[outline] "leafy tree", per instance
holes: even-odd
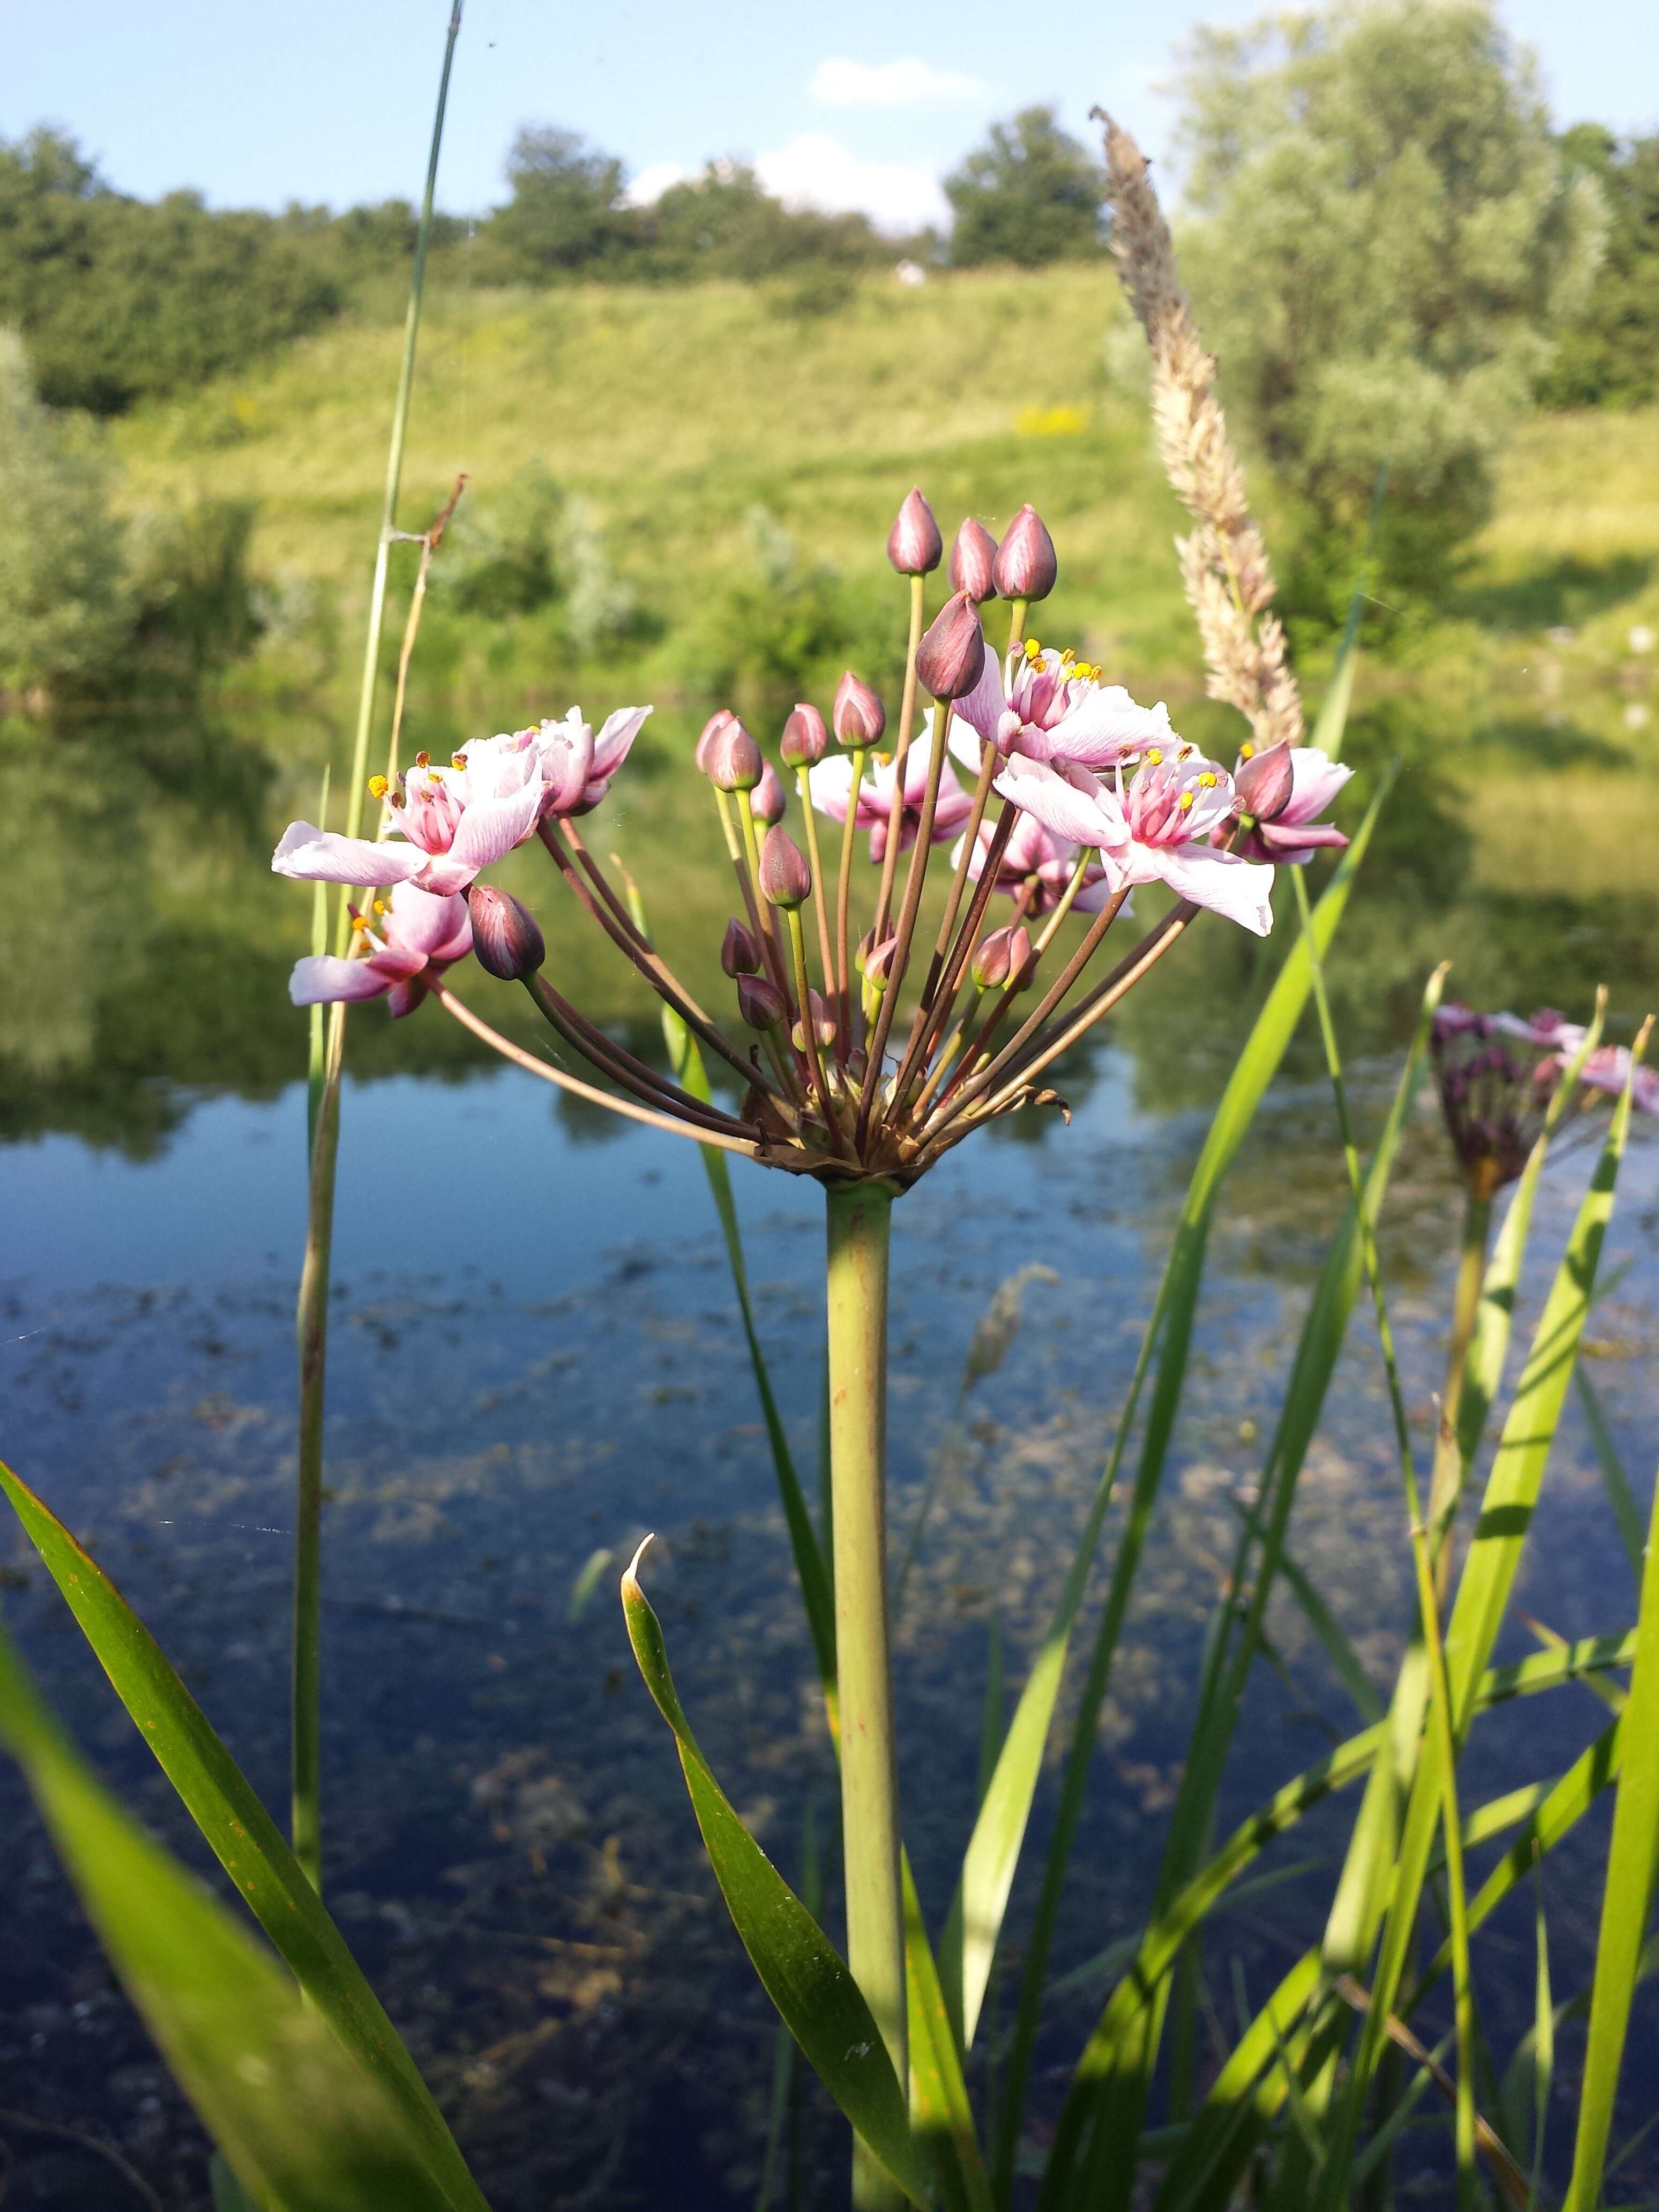
[[[525,126],[518,131],[507,166],[512,198],[491,218],[491,242],[520,276],[541,279],[590,267],[615,257],[624,246],[634,224],[631,211],[621,205],[625,172],[619,159],[592,148],[578,134],[553,126]]]
[[[672,187],[642,216],[641,274],[678,282],[714,276],[750,282],[781,276],[809,264],[846,269],[892,259],[895,249],[860,214],[831,215],[815,210],[790,209],[767,193],[750,167],[724,160],[708,163],[698,176]]]
[[[36,397],[24,346],[15,331],[0,329],[0,507],[7,523],[0,536],[0,690],[95,682],[124,644],[131,623],[123,537],[107,507],[107,471],[96,454],[70,435]]]
[[[1060,128],[1052,106],[1033,106],[992,126],[986,144],[969,154],[943,186],[955,216],[950,256],[957,265],[1000,262],[1032,266],[1100,251],[1103,179],[1100,162],[1088,149]]]
[[[138,398],[196,383],[289,341],[334,313],[341,303],[340,288],[274,216],[252,212],[212,213],[193,192],[175,192],[150,205],[110,191],[70,139],[39,131],[18,145],[0,144],[0,318],[20,325],[28,340],[42,396],[50,403],[117,413]]]
[[[1540,388],[1547,404],[1566,407],[1602,404],[1637,407],[1659,397],[1659,135],[1620,142],[1602,126],[1586,123],[1565,132],[1560,144],[1567,161],[1598,180],[1608,204],[1610,220],[1606,255],[1581,316],[1566,330]]]
[[[1389,471],[1379,558],[1394,591],[1443,585],[1453,555],[1490,512],[1493,459],[1550,359],[1553,340],[1588,296],[1606,224],[1597,185],[1560,158],[1526,52],[1515,46],[1481,0],[1337,0],[1322,11],[1273,16],[1243,30],[1202,30],[1188,52],[1181,83],[1194,228],[1186,254],[1206,335],[1221,352],[1228,398],[1249,418],[1274,468],[1309,515],[1300,599],[1346,598],[1354,550],[1380,467]]]

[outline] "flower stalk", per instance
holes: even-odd
[[[889,1252],[892,1190],[880,1182],[830,1186],[826,1194],[829,1389],[834,1580],[841,1723],[842,1820],[848,1962],[882,2036],[901,2086],[908,2081],[899,1817],[889,1640],[884,1477]],[[896,2212],[904,2200],[868,2154],[855,2144],[853,2202],[860,2212]]]

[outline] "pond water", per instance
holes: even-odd
[[[774,1479],[701,1159],[690,1145],[580,1109],[474,1050],[434,1007],[394,1028],[374,1006],[353,1015],[335,1252],[325,1529],[325,1818],[330,1904],[433,2081],[497,2208],[752,2205],[761,2168],[775,2030],[708,1875],[670,1741],[633,1668],[614,1593],[640,1536],[658,1533],[647,1575],[688,1711],[729,1794],[792,1876],[814,1831],[833,1862],[833,1775]],[[303,1028],[282,992],[307,902],[263,872],[290,799],[228,744],[180,776],[145,766],[117,805],[72,748],[5,760],[10,1001],[0,1082],[0,1405],[5,1455],[84,1539],[137,1606],[269,1803],[284,1805],[295,1294],[303,1211]],[[994,1630],[1012,1692],[1051,1609],[1113,1431],[1188,1173],[1227,1068],[1289,933],[1261,954],[1209,923],[1060,1081],[1074,1112],[1004,1127],[958,1149],[896,1215],[892,1468],[896,1544],[905,1540],[937,1452],[949,1462],[896,1629],[907,1830],[929,1917],[942,1917],[974,1809],[981,1705]],[[1056,1962],[1073,1969],[1142,1922],[1182,1753],[1200,1649],[1344,1181],[1320,1060],[1299,1039],[1224,1194],[1183,1409],[1106,1712]],[[76,2210],[142,2198],[82,2137],[114,2143],[169,2208],[206,2203],[203,2139],[111,1978],[15,1774],[0,1771],[0,2063],[11,2203]],[[1628,1018],[1651,988],[1659,899],[1650,889],[1571,899],[1512,887],[1451,819],[1408,800],[1353,904],[1333,978],[1364,1131],[1381,1119],[1426,967],[1450,951],[1468,995],[1580,1008],[1600,975]],[[1358,1316],[1297,1503],[1291,1546],[1383,1684],[1408,1612],[1409,1553],[1373,1332]],[[815,1186],[734,1166],[762,1334],[800,1465],[817,1462],[822,1216]],[[190,1830],[18,1531],[0,1530],[6,1619],[76,1735],[146,1819],[201,1865]],[[1519,1602],[1565,1635],[1626,1626],[1635,1592],[1576,1406],[1554,1455]],[[1659,1146],[1635,1146],[1607,1256],[1631,1265],[1596,1316],[1590,1371],[1644,1500],[1659,1372]],[[1425,1100],[1395,1174],[1383,1242],[1414,1421],[1428,1434],[1459,1205],[1435,1113]],[[1303,1614],[1278,1604],[1223,1796],[1227,1826],[1358,1723]],[[636,795],[602,818],[705,982],[726,896],[686,787],[646,761]],[[1218,1923],[1206,1965],[1228,2020],[1232,1960],[1260,1994],[1319,1926],[1351,1800],[1267,1860],[1287,1877]],[[1595,1730],[1601,1707],[1572,1690],[1494,1717],[1469,1759],[1472,1796],[1561,1771]],[[1602,1832],[1594,1821],[1547,1875],[1557,1991],[1579,1986],[1593,1942]],[[1483,1995],[1500,2064],[1531,2015],[1530,1901],[1482,1937]],[[649,1018],[536,883],[536,903],[590,1005],[648,1048]],[[1052,2004],[1033,2104],[1045,2126],[1106,1988],[1085,1978]],[[791,2138],[802,2204],[844,2202],[840,2125],[809,2087]],[[998,1285],[1031,1262],[1021,1329],[1002,1364],[957,1405],[966,1345]],[[1534,1316],[1588,1171],[1582,1151],[1551,1169],[1520,1323]],[[1428,2135],[1404,2159],[1431,2185],[1443,2154]],[[1010,1921],[1016,1957],[1031,1897],[1024,1880]]]

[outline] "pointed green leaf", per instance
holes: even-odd
[[[876,2158],[917,2205],[927,2203],[931,2190],[927,2162],[909,2130],[905,2100],[874,2020],[848,1966],[744,1827],[696,1742],[673,1686],[659,1624],[638,1582],[638,1554],[621,1583],[625,1621],[636,1662],[657,1707],[674,1735],[697,1824],[734,1924],[768,1994],[838,2106]]]
[[[247,2192],[309,2212],[448,2212],[462,2200],[447,2195],[388,2087],[342,2045],[319,2012],[306,2004],[291,1980],[194,1876],[146,1835],[96,1778],[46,1709],[3,1631],[0,1631],[0,1741],[19,1762],[83,1903],[125,1985],[173,2071]]]
[[[484,2212],[484,2202],[416,2067],[279,1831],[155,1641],[112,1583],[27,1485],[0,1464],[0,1484],[131,1717],[243,1899],[341,2044],[386,2085],[449,2203],[469,2212]]]

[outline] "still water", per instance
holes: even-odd
[[[614,1593],[620,1566],[647,1529],[659,1535],[647,1571],[687,1709],[730,1793],[787,1873],[799,1870],[811,1826],[833,1857],[833,1777],[770,1464],[700,1158],[690,1145],[567,1106],[528,1077],[476,1056],[434,1007],[393,1030],[376,1006],[354,1015],[336,1233],[326,1510],[325,1820],[331,1904],[436,2087],[499,2212],[550,2205],[738,2207],[756,2200],[774,2030],[708,1875],[669,1740],[634,1672]],[[262,875],[286,793],[228,773],[205,801],[145,783],[119,834],[61,759],[31,764],[33,829],[15,854],[35,921],[10,920],[12,1006],[0,1079],[0,1415],[6,1455],[78,1532],[136,1602],[269,1803],[285,1802],[287,1601],[294,1436],[292,1311],[303,1210],[303,1028],[281,990],[304,898]],[[897,1629],[907,1828],[929,1916],[941,1917],[973,1814],[981,1707],[994,1632],[1012,1692],[1052,1607],[1113,1431],[1192,1158],[1271,965],[1211,925],[1060,1083],[1075,1110],[965,1145],[904,1200],[896,1218],[892,1449],[896,1548],[942,1451],[940,1496],[910,1575]],[[1198,1653],[1344,1182],[1318,1059],[1298,1040],[1224,1194],[1181,1422],[1105,1718],[1056,1961],[1075,1967],[1140,1923],[1183,1751]],[[106,1970],[14,1774],[0,1773],[0,2075],[7,2117],[11,2203],[70,2211],[143,2198],[77,2135],[113,2142],[169,2209],[206,2203],[202,2139]],[[1350,916],[1334,981],[1364,1129],[1381,1118],[1425,968],[1455,951],[1469,994],[1580,1006],[1587,976],[1607,974],[1621,1017],[1641,1011],[1659,918],[1650,893],[1552,904],[1424,870],[1422,822],[1382,848]],[[1300,1489],[1291,1543],[1382,1685],[1408,1610],[1409,1559],[1372,1332],[1358,1318]],[[822,1227],[815,1187],[734,1165],[766,1352],[809,1486],[817,1445]],[[60,1710],[131,1803],[199,1865],[203,1855],[19,1533],[0,1533],[6,1616]],[[1577,1407],[1556,1449],[1519,1602],[1566,1635],[1626,1626],[1635,1594]],[[1633,1475],[1651,1462],[1659,1353],[1659,1146],[1633,1148],[1607,1260],[1632,1263],[1596,1317],[1591,1370]],[[1383,1242],[1414,1419],[1427,1435],[1458,1205],[1433,1109],[1424,1101],[1396,1172]],[[1223,1796],[1227,1825],[1358,1723],[1304,1616],[1279,1606]],[[1234,1957],[1261,1992],[1319,1925],[1347,1802],[1279,1848],[1285,1879],[1218,1923],[1206,1965],[1224,2011]],[[1574,1690],[1496,1717],[1470,1757],[1472,1796],[1560,1771],[1593,1733],[1601,1708]],[[659,853],[697,931],[716,933],[724,895],[665,781],[615,820],[637,873]],[[1578,1986],[1594,1936],[1598,1826],[1550,1869],[1557,1991]],[[1528,1902],[1482,1939],[1488,2027],[1501,2062],[1531,2016]],[[968,1340],[999,1284],[1033,1262],[1020,1331],[1001,1366],[957,1401]],[[1046,2124],[1106,1988],[1086,1979],[1053,2003],[1034,2105]],[[792,2138],[801,2203],[836,2204],[841,2131],[810,2089]],[[1520,1324],[1532,1317],[1588,1171],[1583,1152],[1551,1170]],[[587,1000],[647,1046],[642,1009],[595,964]],[[593,961],[555,927],[555,957]],[[1432,2136],[1406,2159],[1440,2171]]]

